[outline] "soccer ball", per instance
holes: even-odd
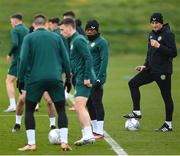
[[[125,129],[129,131],[135,131],[139,129],[140,128],[140,124],[138,120],[133,118],[129,119],[127,119],[125,123]]]
[[[61,142],[60,134],[60,130],[58,129],[54,129],[50,131],[48,135],[48,139],[51,144],[60,144]]]

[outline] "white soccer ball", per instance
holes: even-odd
[[[48,135],[48,139],[51,144],[60,144],[61,143],[60,130],[58,129],[54,129],[50,131]]]
[[[127,119],[125,123],[125,129],[129,131],[135,131],[139,129],[140,128],[140,124],[138,120],[133,118],[129,119]]]

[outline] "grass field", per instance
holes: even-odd
[[[180,114],[179,82],[180,76],[180,58],[176,58],[174,64],[174,71],[172,89],[175,106],[173,128],[173,132],[169,133],[160,133],[154,132],[154,129],[160,127],[164,120],[164,105],[160,95],[159,89],[155,83],[145,86],[141,88],[142,96],[142,105],[141,105],[143,117],[140,122],[141,126],[140,130],[136,132],[129,132],[123,129],[125,120],[121,116],[131,110],[131,101],[127,83],[129,78],[136,74],[134,67],[144,62],[144,56],[140,55],[120,55],[110,57],[108,72],[108,80],[105,88],[104,103],[106,112],[105,125],[105,129],[118,144],[129,154],[139,155],[140,154],[156,154],[160,155],[165,154],[180,154],[180,126],[179,122]],[[3,111],[8,105],[8,100],[5,89],[5,80],[7,68],[7,65],[5,61],[5,57],[1,57],[0,62],[1,69],[0,72],[0,83],[1,81],[0,90],[1,91],[0,98],[0,124],[1,122],[0,131],[0,154],[44,154],[48,155],[52,154],[61,155],[69,154],[84,155],[114,155],[115,153],[107,143],[103,140],[99,140],[93,145],[89,145],[81,147],[74,147],[73,142],[80,138],[80,130],[78,121],[75,113],[68,112],[69,122],[69,143],[72,145],[73,151],[65,153],[65,152],[59,150],[57,146],[49,144],[47,137],[49,129],[49,122],[47,116],[39,116],[47,114],[47,108],[44,102],[41,102],[40,111],[35,113],[36,114],[37,128],[37,144],[38,150],[34,152],[28,152],[24,153],[17,151],[17,149],[27,143],[24,128],[24,122],[21,131],[15,134],[11,132],[15,119],[15,113],[3,113]]]

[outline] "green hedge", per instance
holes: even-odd
[[[150,31],[149,18],[152,13],[158,11],[163,13],[164,17],[164,22],[169,21],[170,24],[173,31],[176,35],[177,43],[180,43],[180,20],[178,16],[180,13],[180,9],[178,8],[179,0],[170,0],[172,1],[164,0],[103,0],[42,0],[13,0],[9,1],[5,0],[0,0],[0,8],[1,12],[0,17],[0,54],[6,54],[8,50],[10,42],[9,37],[9,31],[11,27],[9,21],[9,16],[14,13],[19,12],[23,13],[24,17],[24,21],[26,25],[30,26],[31,24],[33,15],[39,13],[44,13],[47,17],[58,16],[62,18],[62,13],[68,10],[73,10],[82,21],[84,26],[87,20],[95,18],[101,23],[100,29],[104,36],[109,40],[110,46],[111,55],[115,54],[124,53],[146,53],[147,46],[146,45],[148,32]],[[178,49],[180,48],[180,44],[177,44]]]

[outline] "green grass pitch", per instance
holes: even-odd
[[[160,95],[159,89],[155,83],[147,85],[141,88],[142,98],[141,106],[143,118],[140,121],[141,127],[139,131],[133,132],[129,132],[124,129],[125,120],[121,116],[131,110],[131,101],[127,83],[129,78],[136,74],[134,67],[137,65],[142,64],[144,60],[144,56],[140,55],[120,55],[115,57],[110,57],[108,72],[108,79],[105,87],[104,102],[106,112],[105,125],[105,129],[118,144],[129,154],[180,154],[180,126],[179,122],[180,114],[180,108],[179,87],[178,82],[180,78],[180,72],[179,68],[180,64],[180,59],[176,57],[174,64],[174,72],[172,86],[172,91],[175,105],[173,127],[173,132],[167,133],[160,133],[154,132],[154,128],[160,127],[164,120],[164,104]],[[57,145],[52,145],[49,143],[47,138],[49,130],[49,120],[47,114],[47,108],[43,100],[41,103],[40,111],[35,113],[36,118],[37,136],[36,134],[37,142],[37,151],[33,152],[27,152],[23,153],[16,150],[27,143],[25,134],[24,123],[22,124],[22,128],[20,132],[14,134],[11,131],[15,121],[15,113],[4,113],[3,111],[8,105],[8,100],[5,88],[5,80],[7,69],[7,65],[5,61],[5,57],[1,57],[0,62],[1,69],[0,72],[0,83],[1,81],[0,90],[1,91],[0,98],[0,124],[0,154],[44,154],[49,155],[53,154],[60,155],[70,154],[81,155],[114,155],[115,153],[109,145],[103,140],[99,140],[93,145],[88,145],[80,147],[75,147],[72,143],[81,137],[79,123],[76,114],[68,111],[69,125],[69,142],[74,150],[66,153],[66,152],[61,151]]]

